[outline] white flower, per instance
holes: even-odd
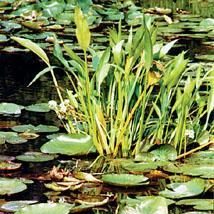
[[[69,99],[65,99],[64,102],[65,105],[68,105],[70,103]]]
[[[59,107],[60,107],[59,111],[63,113],[66,113],[67,109],[64,103],[60,103]]]
[[[185,132],[185,135],[192,139],[194,139],[194,130],[188,130],[188,128]]]
[[[50,109],[51,109],[55,110],[57,107],[57,102],[54,100],[50,100],[48,103]]]

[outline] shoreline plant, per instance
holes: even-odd
[[[42,75],[50,71],[52,75],[54,84],[59,95],[60,105],[52,102],[53,107],[63,124],[68,133],[78,133],[90,135],[98,153],[102,156],[119,157],[135,156],[142,152],[148,150],[153,144],[171,144],[177,149],[179,153],[186,150],[187,142],[195,140],[202,134],[202,129],[206,130],[211,129],[208,124],[209,118],[213,109],[214,96],[213,89],[213,69],[201,77],[202,68],[198,67],[196,79],[189,77],[183,81],[184,74],[193,68],[187,68],[188,61],[184,57],[185,53],[183,52],[166,63],[161,60],[168,52],[176,41],[173,41],[165,45],[160,44],[156,44],[157,29],[153,26],[151,17],[144,16],[143,24],[134,33],[132,27],[127,38],[122,34],[120,21],[118,30],[110,30],[109,36],[110,46],[103,51],[96,51],[89,47],[90,43],[91,35],[87,21],[81,10],[77,6],[74,17],[76,26],[76,35],[79,45],[83,51],[84,55],[84,59],[80,58],[71,48],[66,45],[61,46],[55,37],[54,56],[60,61],[71,84],[69,88],[65,87],[63,91],[61,91],[54,74],[54,68],[50,63],[46,53],[37,45],[29,40],[16,37],[11,37],[16,41],[22,45],[35,53],[47,64],[48,68],[39,73],[34,79],[32,83]],[[202,97],[199,92],[201,85],[205,82],[209,82],[210,86],[207,90],[208,94]],[[200,124],[201,116],[207,114],[206,121],[204,127],[195,127]],[[194,136],[190,136],[189,130],[194,132]],[[184,86],[180,86],[183,82]]]

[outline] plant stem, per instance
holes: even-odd
[[[48,65],[51,73],[55,88],[56,88],[59,98],[61,103],[63,103],[63,98],[59,88],[58,83],[55,76],[53,69],[50,65]]]
[[[193,149],[178,156],[177,156],[176,160],[178,160],[182,158],[184,158],[189,155],[203,148],[212,144],[214,144],[214,141],[210,141],[210,142],[204,144],[198,147]]]

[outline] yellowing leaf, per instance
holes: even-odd
[[[150,71],[148,74],[148,86],[154,85],[155,84],[159,81],[160,77],[161,77],[159,73]]]
[[[50,66],[49,60],[46,54],[42,48],[41,48],[35,43],[27,39],[16,37],[11,37],[11,39],[15,40],[17,42],[21,45],[30,50],[36,54],[38,56],[49,66]]]
[[[82,12],[80,8],[76,7],[75,10],[74,18],[77,29],[76,27],[76,35],[78,42],[80,46],[85,52],[87,48],[88,48],[90,43],[91,33],[90,33],[87,21]]]

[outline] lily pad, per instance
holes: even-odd
[[[11,21],[1,21],[1,25],[5,28],[2,29],[4,30],[2,31],[9,32],[13,30],[21,29],[21,25]]]
[[[199,210],[213,210],[213,205],[214,207],[213,200],[214,199],[184,199],[186,200],[181,200],[176,203],[176,205],[184,205],[193,206],[194,209]]]
[[[52,160],[56,157],[56,155],[52,155],[46,154],[39,152],[27,152],[21,155],[16,156],[16,159],[21,161],[28,162],[46,162]]]
[[[202,163],[211,164],[214,162],[214,151],[202,151],[195,153],[190,156],[189,157],[185,159],[186,164],[187,163],[202,164]]]
[[[79,134],[63,134],[51,140],[46,143],[41,147],[41,151],[45,153],[59,154],[70,155],[85,155],[91,152],[95,152],[95,148],[93,144],[92,139],[89,135]]]
[[[20,163],[16,163],[9,161],[0,161],[0,170],[15,170],[21,167],[21,164]]]
[[[199,25],[205,27],[203,26],[207,27],[205,26],[209,27],[212,26],[214,29],[214,19],[212,18],[209,18],[202,20]]]
[[[12,144],[19,144],[27,142],[27,140],[21,137],[15,132],[0,132],[0,144],[4,144],[6,142]]]
[[[151,151],[152,154],[155,155],[156,159],[159,160],[167,161],[168,160],[175,160],[177,157],[177,152],[175,148],[171,145],[167,144],[163,145],[161,145],[156,149]]]
[[[49,112],[50,110],[48,103],[38,103],[33,105],[31,105],[24,108],[28,111],[39,112]]]
[[[210,214],[210,212],[205,212],[195,211],[192,211],[183,213],[184,214]]]
[[[20,132],[25,132],[36,133],[51,132],[56,132],[60,129],[58,127],[54,126],[45,125],[41,125],[35,126],[31,124],[27,124],[29,125],[18,125],[11,128],[13,131]]]
[[[116,186],[129,187],[134,186],[147,185],[148,183],[148,178],[142,175],[124,174],[104,174],[101,180],[105,183]]]
[[[158,166],[158,164],[154,162],[146,162],[136,163],[132,162],[134,163],[125,163],[123,164],[122,162],[122,167],[126,170],[128,170],[130,172],[142,172],[149,171],[153,169],[156,169]]]
[[[2,102],[4,103],[0,103],[0,114],[21,114],[21,111],[24,107],[23,106],[12,103],[8,103]]]
[[[3,43],[8,41],[7,35],[6,37],[4,34],[0,34],[0,43]]]
[[[65,191],[71,189],[71,186],[73,189],[74,185],[76,188],[76,186],[80,187],[76,189],[82,188],[81,187],[82,184],[78,183],[80,182],[73,183],[75,182],[51,182],[53,183],[49,183],[45,184],[45,187],[54,191],[59,192]]]
[[[121,209],[119,213],[122,214],[134,214],[132,213],[139,214],[143,214],[141,213],[150,214],[168,214],[167,198],[166,200],[165,198],[158,196],[148,196],[144,197],[140,197],[142,198],[139,200],[133,199],[134,201],[134,203],[129,200],[127,200],[127,205]]]
[[[0,195],[9,195],[24,191],[26,189],[27,189],[26,183],[25,185],[21,180],[17,179],[7,178],[4,178],[0,177],[0,187],[1,185],[0,191]]]
[[[208,55],[199,55],[195,56],[195,59],[197,59],[205,61],[209,61],[214,62],[214,55],[212,54]]]
[[[39,201],[30,201],[24,200],[26,201],[11,201],[7,202],[0,206],[0,209],[7,212],[14,212],[19,210],[27,205],[36,203]]]
[[[22,208],[16,212],[14,213],[17,214],[39,214],[37,213],[46,214],[67,214],[71,211],[69,210],[75,205],[64,203],[42,203],[38,204],[32,205],[25,206],[27,207]]]
[[[198,195],[202,193],[204,191],[205,187],[205,181],[202,179],[196,178],[184,183],[174,183],[167,185],[168,188],[163,191],[162,191],[159,193],[160,195],[165,197],[174,199],[181,198],[189,197]]]
[[[214,167],[213,163],[211,164],[186,164],[182,165],[181,169],[182,173],[186,175],[199,176],[205,178],[214,178]]]

